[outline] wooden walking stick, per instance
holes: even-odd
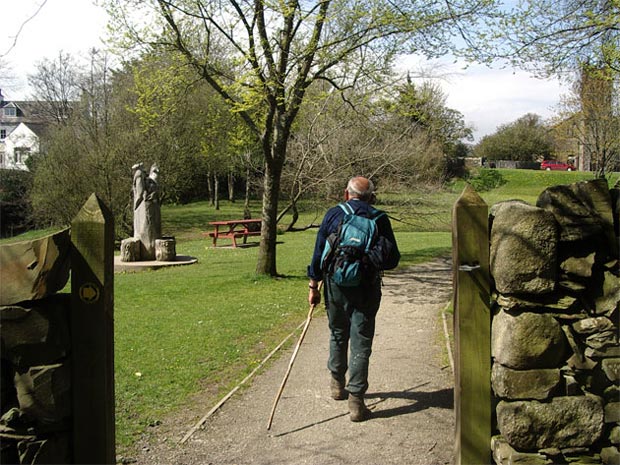
[[[272,425],[273,419],[277,405],[282,394],[298,352],[301,345],[306,334],[313,316],[313,314],[316,304],[311,304],[306,321],[299,339],[294,350],[286,372],[280,386],[275,398],[270,415],[268,423],[267,430],[270,430]],[[323,283],[322,280],[318,288],[320,292]]]

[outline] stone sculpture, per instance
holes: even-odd
[[[134,232],[133,237],[122,241],[121,246],[121,262],[161,260],[174,260],[174,247],[169,244],[171,237],[164,241],[167,251],[158,254],[156,249],[162,244],[161,223],[161,199],[158,179],[159,169],[156,163],[152,165],[147,177],[143,163],[138,163],[132,166],[133,178],[133,222]]]
[[[149,176],[146,176],[143,164],[139,163],[132,167],[133,173],[134,217],[133,221],[134,227],[134,237],[140,241],[140,253],[142,260],[155,260],[155,241],[161,237],[161,226],[160,197],[158,179],[159,170],[156,164],[151,166]]]

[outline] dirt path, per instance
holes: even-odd
[[[449,260],[438,260],[391,274],[384,282],[382,306],[377,318],[377,329],[371,362],[367,403],[373,411],[373,419],[363,423],[350,423],[346,401],[334,401],[329,397],[327,368],[328,328],[323,312],[314,319],[299,353],[275,415],[271,432],[266,429],[273,401],[289,362],[292,350],[287,350],[263,373],[255,378],[248,389],[234,396],[182,445],[178,442],[195,423],[182,415],[166,420],[160,427],[161,432],[152,443],[141,445],[142,450],[135,459],[137,464],[196,465],[248,464],[275,465],[311,464],[315,465],[346,464],[407,464],[436,465],[452,463],[454,430],[452,373],[446,358],[440,311],[451,298],[451,270]],[[200,418],[212,407],[205,404],[192,418]]]

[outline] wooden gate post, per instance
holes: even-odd
[[[73,462],[81,464],[115,464],[115,419],[113,331],[114,315],[113,307],[114,229],[112,214],[96,195],[92,194],[72,222],[71,233],[72,244],[71,261],[72,265],[71,280],[72,307],[71,311],[73,392]]]
[[[456,434],[456,465],[478,465],[491,463],[491,397],[490,376],[491,366],[490,333],[491,318],[490,311],[489,246],[488,221],[488,206],[469,184],[454,204],[452,217],[454,284],[455,395]]]

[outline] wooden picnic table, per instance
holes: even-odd
[[[232,240],[232,247],[237,248],[236,238],[243,238],[243,244],[246,244],[248,236],[260,236],[260,229],[261,219],[238,219],[236,220],[225,220],[208,222],[214,227],[213,231],[204,234],[212,237],[213,243],[213,247],[217,247],[217,240],[220,238],[228,238]],[[257,224],[259,227],[255,228]]]

